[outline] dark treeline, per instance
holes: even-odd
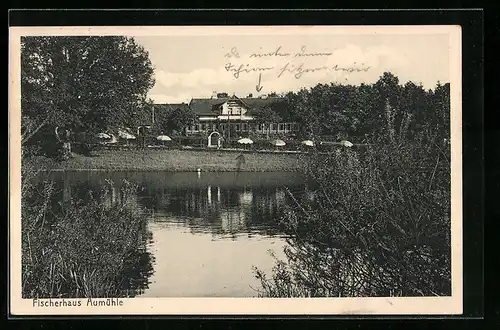
[[[294,121],[298,123],[299,135],[303,138],[310,138],[323,135],[331,136],[336,139],[350,138],[357,143],[378,141],[382,137],[390,139],[413,139],[422,138],[420,133],[425,131],[427,140],[442,141],[448,139],[450,106],[450,83],[442,84],[438,83],[434,89],[425,90],[423,86],[411,82],[401,85],[398,78],[391,73],[385,72],[375,84],[361,84],[360,86],[333,84],[319,84],[309,89],[303,89],[297,92],[290,92],[285,95],[287,101],[276,106],[272,109],[283,121]]]
[[[96,133],[126,127],[136,127],[145,120],[144,116],[152,103],[147,97],[147,93],[154,84],[154,70],[147,51],[132,38],[117,36],[59,36],[55,37],[22,37],[21,42],[21,96],[23,153],[40,153],[50,156],[70,157],[71,143],[77,141],[87,145],[96,143]]]

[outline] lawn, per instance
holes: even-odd
[[[200,169],[204,171],[237,171],[237,159],[240,153],[219,151],[170,150],[164,150],[146,149],[145,151],[139,150],[103,150],[91,156],[76,155],[67,161],[57,162],[43,158],[39,159],[40,165],[46,168],[70,170],[132,170],[155,171],[196,171]],[[302,171],[304,158],[308,155],[269,153],[244,153],[245,162],[241,166],[241,171]]]

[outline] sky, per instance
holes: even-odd
[[[148,52],[155,71],[155,84],[148,94],[157,103],[173,103],[188,102],[192,98],[210,97],[215,92],[244,97],[251,93],[256,96],[273,92],[280,93],[312,87],[319,83],[333,83],[348,84],[373,83],[387,70],[397,76],[402,84],[408,81],[423,85],[427,89],[435,87],[438,82],[445,83],[450,81],[449,35],[445,34],[385,34],[327,35],[323,34],[265,35],[191,35],[135,36],[136,42],[144,47]],[[238,72],[240,67],[246,70]]]

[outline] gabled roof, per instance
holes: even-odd
[[[164,103],[166,104],[155,104],[155,107],[159,109],[164,108],[169,108],[172,110],[179,108],[182,109],[188,109],[189,107],[189,105],[185,103],[168,103],[170,104]]]
[[[241,100],[247,104],[250,108],[251,110],[255,110],[260,108],[262,107],[269,106],[272,104],[281,103],[286,102],[286,99],[282,97],[268,97],[266,98],[241,98]]]
[[[281,102],[285,102],[285,99],[280,97],[256,98],[239,98],[235,96],[220,98],[193,98],[189,104],[189,106],[198,116],[205,115],[217,115],[219,106],[232,99],[237,99],[241,101],[248,109],[248,113],[250,116],[253,112],[261,107],[268,106],[274,103]]]

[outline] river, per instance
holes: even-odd
[[[270,275],[274,262],[270,250],[279,258],[285,258],[283,248],[286,243],[279,226],[278,219],[283,216],[287,203],[293,203],[287,194],[286,188],[299,197],[310,183],[305,177],[297,173],[277,172],[234,172],[208,173],[125,172],[121,171],[111,172],[85,171],[81,172],[54,172],[53,178],[60,189],[60,198],[67,200],[74,198],[84,191],[100,189],[109,179],[114,184],[109,199],[111,204],[120,198],[119,189],[124,179],[139,186],[133,200],[148,217],[148,237],[141,261],[130,273],[130,283],[137,291],[137,296],[152,297],[253,297],[258,295],[260,283],[255,277],[252,267],[257,267]]]

